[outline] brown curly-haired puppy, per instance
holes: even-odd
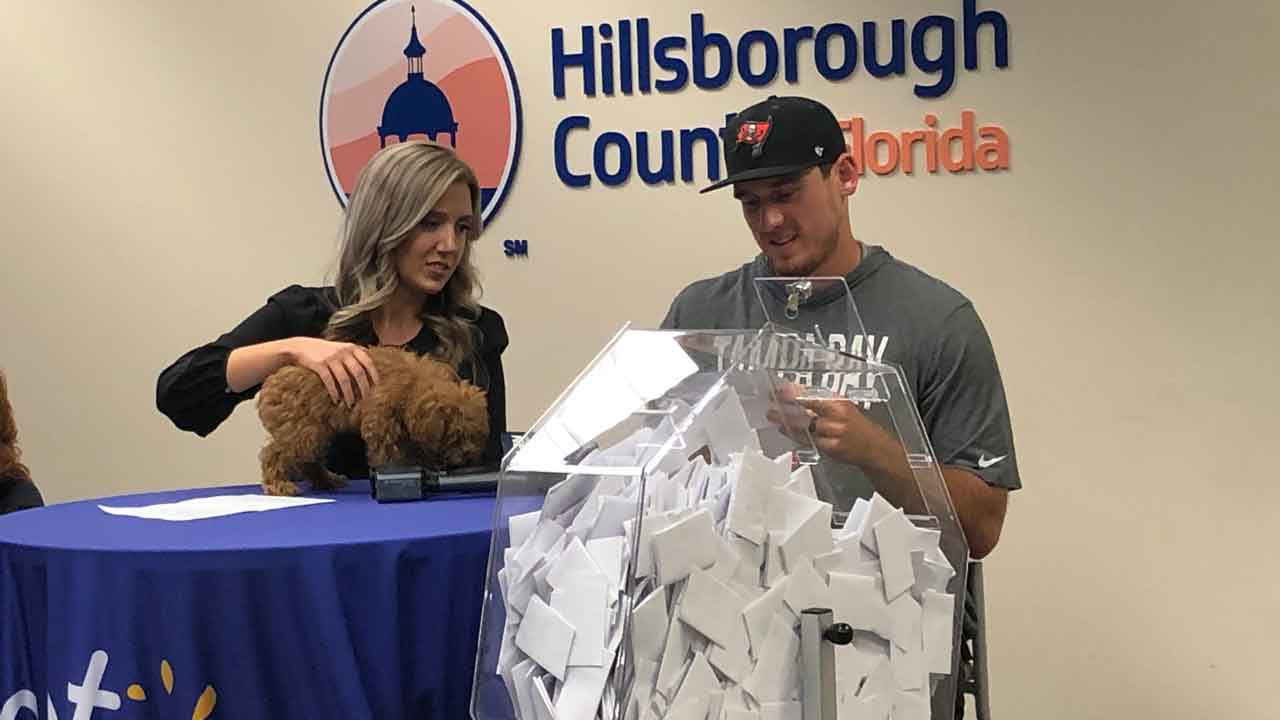
[[[4,374],[0,372],[0,488],[12,483],[27,483],[31,481],[29,472],[26,466],[20,462],[21,453],[17,445],[17,428],[12,408],[8,400],[6,380]]]
[[[488,435],[488,417],[485,393],[459,377],[451,367],[435,359],[396,348],[368,347],[380,377],[371,394],[352,407],[333,402],[320,378],[310,369],[294,366],[284,367],[267,378],[257,398],[258,414],[270,438],[261,453],[263,491],[272,495],[293,495],[298,492],[290,474],[300,474],[317,489],[332,489],[345,485],[345,479],[325,469],[323,462],[329,442],[337,433],[358,432],[365,441],[369,466],[404,463],[436,468],[461,466],[474,462],[484,450]]]

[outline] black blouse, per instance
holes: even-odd
[[[337,307],[336,293],[332,287],[314,288],[293,285],[271,296],[266,304],[233,329],[216,340],[186,353],[160,374],[157,385],[157,408],[181,429],[206,436],[225,420],[239,403],[256,395],[261,385],[237,393],[229,392],[226,383],[226,364],[232,349],[297,336],[320,337]],[[499,463],[502,453],[502,437],[506,429],[505,386],[501,355],[509,343],[502,317],[490,308],[482,308],[480,316],[474,324],[477,331],[477,355],[481,368],[475,368],[471,360],[464,360],[457,370],[459,376],[486,391],[490,424],[488,442],[481,463]],[[339,435],[330,446],[327,466],[335,472],[352,477],[367,477],[368,471],[364,444],[357,434]],[[425,324],[418,335],[404,347],[420,355],[430,354],[439,343],[435,335]]]
[[[41,495],[34,483],[26,479],[0,477],[0,515],[21,510],[42,507],[44,503]]]

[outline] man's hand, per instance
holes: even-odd
[[[767,417],[794,441],[802,442],[808,435],[822,455],[862,469],[885,498],[910,513],[924,513],[924,504],[914,475],[907,461],[905,451],[896,437],[861,411],[854,402],[843,399],[823,399],[804,397],[812,391],[797,385],[789,384],[781,387]],[[971,470],[955,467],[944,467],[941,472],[974,558],[982,558],[991,552],[999,538],[1007,505],[1007,490],[988,485]]]
[[[885,470],[894,460],[888,456],[895,449],[902,452],[896,440],[880,426],[861,412],[852,401],[844,399],[824,399],[805,397],[810,391],[800,385],[788,384],[780,387],[767,418],[780,428],[785,435],[796,441],[804,441],[807,433],[820,453],[844,463],[872,470]]]

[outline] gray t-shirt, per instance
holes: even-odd
[[[939,465],[964,468],[980,476],[988,484],[1013,490],[1021,487],[1005,393],[990,338],[970,301],[945,283],[896,258],[881,247],[864,245],[862,260],[846,278],[865,331],[861,337],[849,337],[847,304],[838,293],[816,294],[804,307],[806,317],[815,318],[829,346],[867,359],[899,366],[912,394]],[[689,285],[675,298],[661,326],[668,329],[755,329],[764,326],[766,319],[753,280],[774,275],[762,255],[737,270]],[[869,496],[871,485],[856,469],[843,466],[839,470],[829,467],[814,474],[820,486],[837,481],[845,487],[835,495]]]

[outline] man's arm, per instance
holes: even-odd
[[[980,559],[988,555],[995,547],[1000,536],[1007,508],[1008,489],[989,485],[975,474],[967,469],[946,466],[942,471],[950,496],[968,543],[970,554],[974,559]]]

